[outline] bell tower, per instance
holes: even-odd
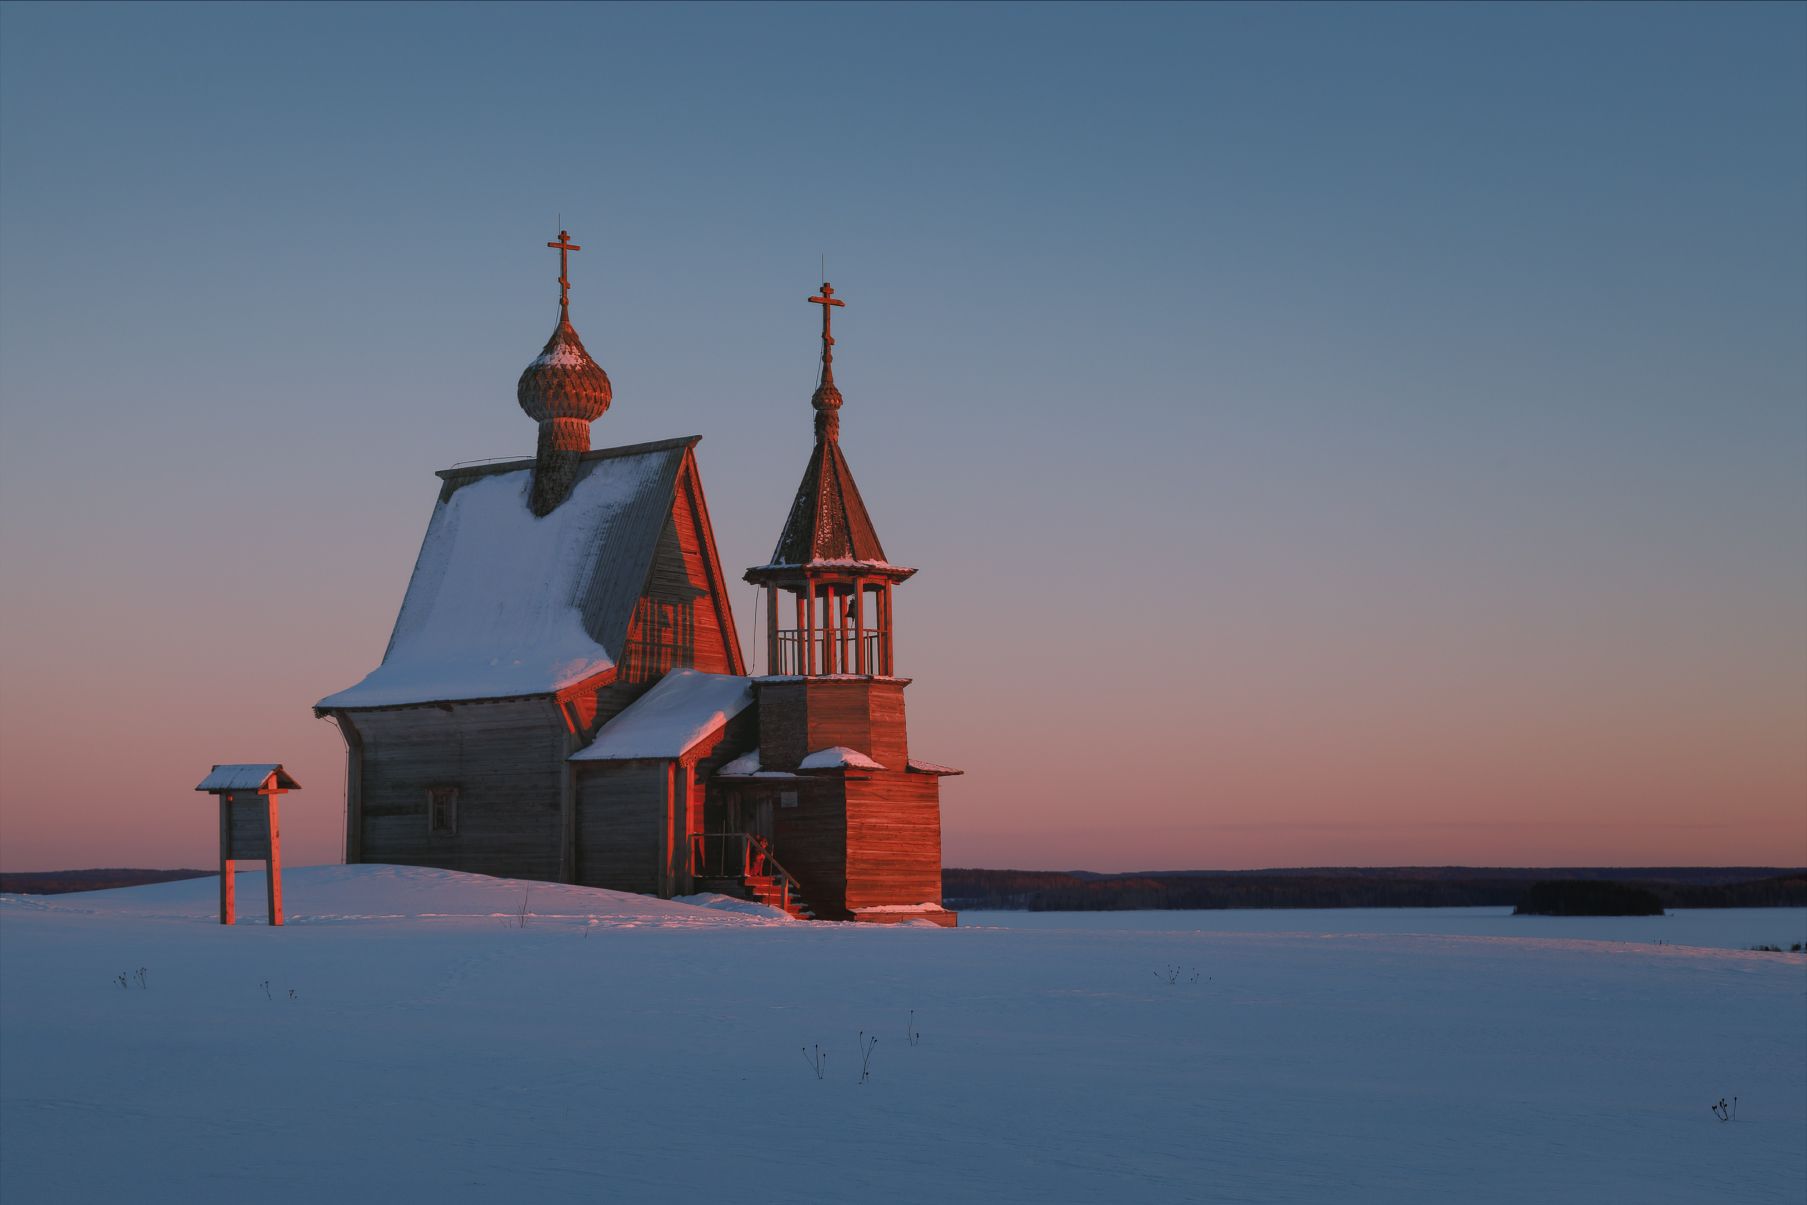
[[[834,381],[833,313],[844,304],[827,281],[809,302],[822,307],[820,374],[812,399],[816,441],[770,562],[747,570],[745,580],[765,587],[767,606],[766,675],[755,679],[759,737],[756,770],[732,781],[770,832],[775,856],[799,881],[817,916],[875,922],[924,919],[951,926],[956,916],[941,907],[939,778],[961,771],[909,758],[904,699],[908,679],[896,676],[892,590],[916,571],[888,561],[840,445],[842,396]]]

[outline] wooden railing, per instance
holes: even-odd
[[[768,843],[758,836],[743,832],[693,833],[691,845],[692,876],[702,878],[738,878],[744,880],[753,876],[770,877],[782,892],[781,907],[788,909],[793,901],[802,902],[799,884],[773,857]]]
[[[801,675],[811,673],[808,653],[814,651],[813,673],[828,674],[829,655],[834,654],[834,673],[851,674],[859,672],[858,646],[863,642],[865,647],[865,673],[881,674],[882,641],[880,633],[871,630],[858,636],[853,631],[839,637],[832,631],[793,629],[781,629],[776,633],[777,663],[767,670],[771,674]]]

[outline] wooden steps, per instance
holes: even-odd
[[[744,887],[755,902],[780,909],[797,919],[811,920],[816,918],[806,902],[793,891],[787,901],[784,886],[775,876],[755,874],[748,874],[742,881]]]
[[[743,878],[698,877],[694,884],[696,891],[723,894],[777,908],[800,920],[817,920],[814,910],[793,889],[787,906],[782,885],[773,875],[748,875]]]

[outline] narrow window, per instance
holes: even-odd
[[[435,786],[427,788],[427,808],[430,834],[456,834],[458,788],[454,786]]]

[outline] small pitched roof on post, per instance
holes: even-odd
[[[211,773],[194,789],[199,792],[213,792],[261,790],[267,786],[280,790],[300,790],[300,784],[289,775],[280,763],[214,764]]]

